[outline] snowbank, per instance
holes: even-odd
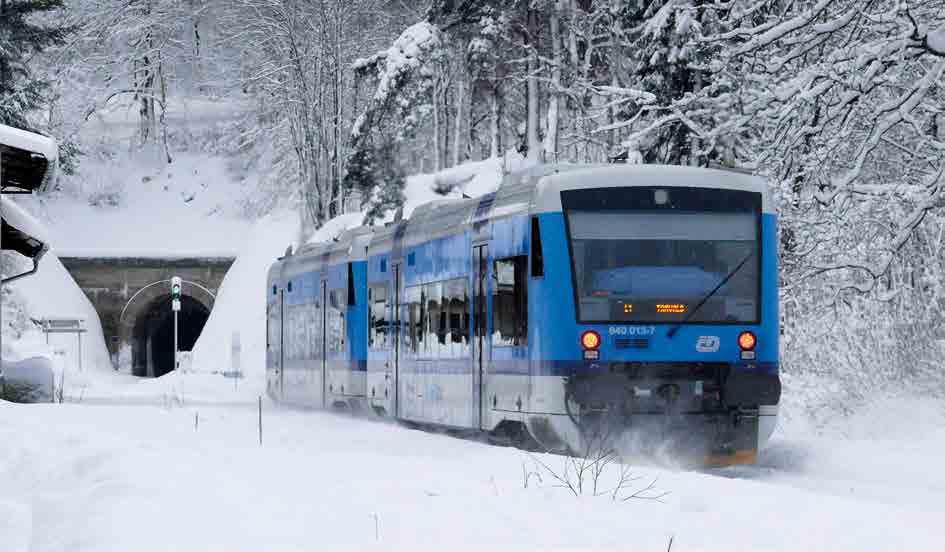
[[[82,337],[82,369],[100,372],[110,372],[112,368],[98,315],[91,303],[52,250],[41,259],[37,273],[9,284],[15,300],[23,304],[28,317],[37,320],[44,318],[84,318],[87,331]],[[4,334],[4,359],[16,360],[30,356],[50,356],[52,350],[58,349],[66,351],[68,364],[77,359],[77,338],[73,335],[62,334],[50,336],[51,349],[45,345],[45,339],[38,330],[26,332],[22,339],[9,343],[11,349],[7,350],[7,333]]]
[[[225,276],[217,294],[213,310],[192,352],[192,368],[201,372],[221,372],[231,370],[232,343],[234,332],[238,332],[241,347],[240,366],[245,375],[252,378],[263,378],[265,374],[266,277],[269,267],[284,251],[287,245],[294,243],[297,236],[299,219],[296,213],[280,212],[263,217],[249,230],[249,238]]]

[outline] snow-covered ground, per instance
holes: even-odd
[[[565,459],[555,456],[533,456],[523,451],[324,412],[288,410],[263,402],[263,445],[259,445],[254,389],[221,394],[237,401],[228,405],[193,402],[185,391],[180,402],[165,402],[156,393],[151,404],[0,405],[0,548],[6,551],[297,550],[666,550],[671,537],[674,551],[941,550],[945,509],[945,415],[940,404],[893,400],[844,423],[849,435],[776,441],[759,466],[695,472],[646,464],[632,467],[636,479],[621,497],[655,482],[654,492],[667,493],[661,500],[615,500],[609,495],[575,497],[534,461],[536,457],[560,474]]]

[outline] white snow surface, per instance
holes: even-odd
[[[249,238],[224,278],[218,291],[213,309],[192,352],[194,370],[200,371],[219,372],[232,370],[232,343],[234,331],[239,333],[240,349],[240,367],[249,377],[261,380],[265,374],[266,280],[269,267],[284,251],[287,245],[295,245],[298,228],[298,215],[294,213],[278,212],[264,217],[255,223],[248,233]]]
[[[244,183],[234,182],[227,173],[225,160],[219,156],[197,153],[176,154],[173,164],[148,163],[141,159],[98,160],[85,158],[81,167],[84,189],[80,192],[82,196],[91,195],[91,200],[61,193],[43,197],[26,198],[23,203],[35,215],[47,222],[51,242],[60,256],[92,257],[211,257],[235,255],[245,240],[251,224],[238,210],[239,198],[249,189]]]
[[[339,236],[347,230],[361,226],[366,215],[361,212],[353,212],[340,215],[327,221],[308,238],[307,243],[311,244],[324,242],[328,242]]]
[[[929,47],[939,53],[945,53],[945,25],[927,34],[927,43]]]
[[[0,532],[5,552],[199,550],[206,551],[311,550],[666,550],[671,537],[674,551],[840,551],[939,550],[942,543],[941,520],[945,518],[945,416],[941,403],[894,399],[845,422],[849,437],[828,436],[777,442],[759,466],[697,471],[643,463],[631,466],[636,479],[621,497],[654,483],[654,491],[668,494],[660,500],[613,500],[610,494],[575,497],[535,462],[539,460],[560,474],[565,459],[325,412],[289,410],[263,401],[263,445],[259,445],[257,405],[250,393],[220,392],[220,402],[238,396],[243,404],[211,404],[180,396],[181,401],[128,404],[0,405]],[[615,466],[602,479],[604,490],[613,487]],[[525,489],[523,473],[541,473],[541,480],[532,474]]]

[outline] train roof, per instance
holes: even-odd
[[[550,174],[538,181],[533,205],[534,212],[561,212],[561,191],[600,188],[643,186],[687,187],[699,187],[749,191],[762,194],[762,211],[768,213],[774,213],[774,207],[769,187],[764,179],[748,174],[743,171],[685,166],[612,164],[601,166],[589,167],[579,172],[561,172]]]
[[[288,276],[317,269],[326,264],[363,260],[373,255],[393,250],[395,236],[402,235],[406,246],[412,246],[434,238],[455,233],[463,228],[480,226],[481,222],[526,213],[561,212],[560,191],[565,190],[636,186],[703,187],[750,191],[762,193],[763,212],[773,212],[774,208],[769,188],[763,179],[740,171],[682,166],[609,164],[603,165],[560,164],[535,166],[506,175],[495,192],[476,198],[444,198],[419,205],[409,218],[388,223],[382,226],[363,226],[345,231],[333,241],[308,244],[302,247],[293,255],[280,259],[282,268],[270,270],[270,279],[277,274]]]

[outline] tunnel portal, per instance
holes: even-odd
[[[132,352],[133,362],[133,374],[137,376],[159,377],[166,374],[174,369],[174,359],[173,312],[171,308],[171,298],[168,293],[153,299],[135,321],[133,332]],[[178,314],[178,346],[180,351],[191,351],[210,314],[209,309],[200,302],[192,297],[184,295],[181,299],[181,308]]]
[[[227,271],[234,261],[233,257],[193,257],[181,258],[137,257],[77,257],[61,256],[60,260],[95,307],[101,321],[102,328],[115,369],[139,376],[159,376],[173,370],[173,320],[170,301],[170,278],[177,275],[183,279],[180,321],[180,351],[191,350],[214,305],[216,293]]]

